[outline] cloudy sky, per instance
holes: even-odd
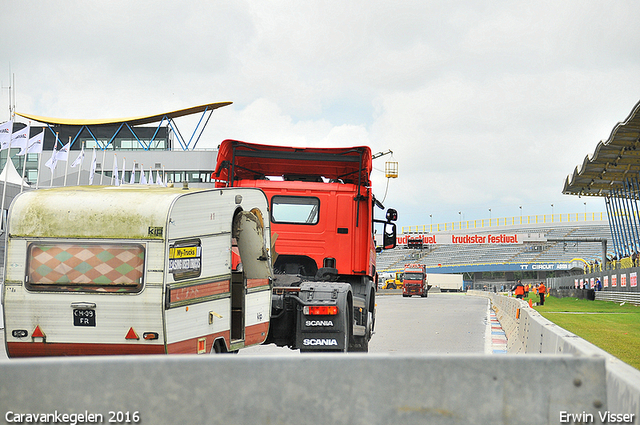
[[[374,153],[391,149],[394,153],[375,160],[374,191],[387,207],[398,208],[400,226],[540,214],[562,213],[604,212],[602,198],[579,198],[561,194],[564,180],[629,113],[640,99],[640,40],[637,29],[640,1],[433,1],[429,0],[275,1],[62,0],[54,2],[2,2],[0,36],[1,123],[9,118],[8,86],[14,74],[18,112],[61,118],[115,118],[153,114],[218,101],[235,102],[214,112],[198,148],[214,148],[226,137],[260,143],[305,146],[369,145]],[[387,182],[383,172],[385,161],[398,161],[399,177]],[[190,132],[193,124],[179,121],[180,130]]]

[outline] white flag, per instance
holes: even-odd
[[[12,133],[13,129],[13,121],[11,120],[1,125],[0,126],[0,150],[3,150],[9,148]]]
[[[132,168],[131,175],[130,179],[129,184],[135,184],[135,166],[136,162],[134,161]]]
[[[127,158],[123,157],[122,175],[122,179],[121,183],[122,185],[126,184],[125,177],[126,163],[126,159]]]
[[[28,153],[42,153],[43,149],[43,145],[44,137],[45,130],[43,128],[42,132],[31,138],[29,140],[26,147],[23,147],[21,151],[16,155],[24,155]]]
[[[50,158],[44,165],[51,169],[52,175],[54,173],[57,163],[57,154],[56,147],[54,146],[51,157]]]
[[[93,154],[92,159],[91,168],[89,176],[89,185],[92,185],[96,168],[97,163],[96,162],[96,151],[94,146],[93,150]]]
[[[156,185],[163,186],[163,183],[161,177],[160,170],[157,170],[156,183]]]
[[[147,184],[147,180],[145,174],[143,166],[143,164],[141,164],[141,169],[140,184],[146,185]]]
[[[10,144],[12,148],[17,148],[26,149],[27,144],[29,139],[29,134],[30,128],[29,124],[22,129],[15,132],[11,135],[11,140]]]
[[[70,143],[72,142],[68,142],[67,144],[63,146],[63,148],[56,152],[56,160],[59,161],[68,161],[69,152],[70,148]]]
[[[120,181],[119,176],[117,164],[117,158],[114,153],[114,157],[113,174],[112,176],[115,180],[115,186],[119,186],[120,185]]]
[[[81,166],[82,163],[85,155],[84,146],[83,146],[80,153],[79,154],[76,159],[72,162],[70,166],[73,168],[74,168],[79,165]]]

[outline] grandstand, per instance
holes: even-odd
[[[502,233],[509,234],[543,234],[545,239],[567,239],[567,241],[537,241],[518,244],[457,244],[425,245],[420,249],[411,249],[404,245],[400,245],[394,249],[380,252],[377,257],[377,268],[380,273],[398,271],[408,262],[418,262],[427,265],[428,273],[465,273],[465,280],[480,283],[489,280],[494,281],[511,282],[517,279],[539,280],[551,276],[557,276],[583,272],[585,265],[591,262],[602,263],[602,244],[594,242],[570,241],[570,239],[606,239],[608,246],[611,246],[611,233],[608,221],[596,220],[597,221],[546,222],[484,227],[467,230],[458,230],[479,235],[485,235]],[[457,232],[428,233],[430,234],[453,234]]]

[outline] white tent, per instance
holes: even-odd
[[[13,161],[9,159],[6,164],[3,170],[0,174],[0,181],[4,182],[5,180],[9,183],[12,183],[16,185],[21,185],[22,177],[18,173],[14,165],[13,166]],[[25,182],[23,184],[28,187],[30,185]]]

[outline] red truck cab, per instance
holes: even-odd
[[[404,270],[403,297],[409,297],[413,295],[419,295],[422,297],[427,297],[429,288],[427,282],[426,265],[422,264],[406,264]]]

